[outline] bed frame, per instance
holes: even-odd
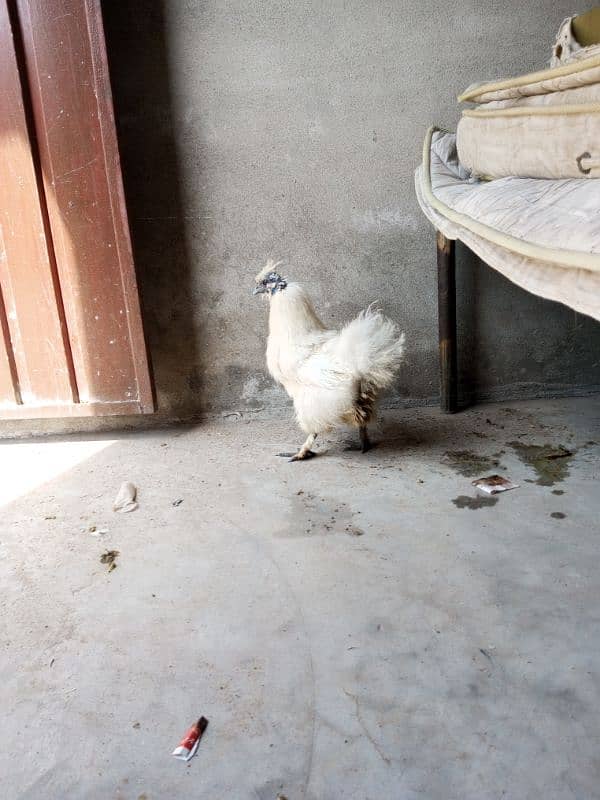
[[[437,230],[438,303],[440,376],[440,400],[442,413],[450,414],[458,411],[457,387],[458,382],[457,367],[456,294],[455,261],[455,242],[444,236],[441,232]]]

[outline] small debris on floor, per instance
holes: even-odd
[[[183,499],[177,499],[172,502],[173,507],[177,507],[183,503]]]
[[[566,518],[566,514],[562,512],[551,512],[550,516],[555,519],[561,519],[561,520]]]
[[[355,526],[350,525],[346,526],[345,531],[348,535],[355,536],[360,536],[364,535],[364,530],[356,526]]]
[[[120,554],[120,552],[116,550],[110,550],[102,554],[100,558],[100,563],[108,565],[108,571],[110,572],[117,567],[116,559]]]
[[[487,418],[485,420],[486,424],[496,427],[498,427],[503,430],[505,426],[501,424],[494,422],[491,419]]]
[[[241,419],[243,416],[242,412],[238,411],[232,411],[228,412],[223,412],[222,417],[224,419]]]
[[[123,482],[115,499],[113,506],[113,511],[120,513],[125,513],[133,511],[138,508],[138,503],[136,502],[137,492],[136,486],[130,482]]]
[[[472,481],[472,485],[484,492],[491,495],[501,492],[517,488],[519,488],[519,486],[508,479],[498,475],[491,475],[489,476]]]
[[[550,460],[554,460],[560,458],[571,457],[574,453],[563,446],[561,444],[557,450],[546,455],[545,457]]]
[[[131,726],[135,729],[140,729],[141,725],[140,722],[136,722]]]
[[[191,726],[185,734],[180,743],[173,752],[172,756],[180,760],[189,761],[196,753],[202,736],[208,725],[208,720],[202,716],[198,721]]]
[[[54,515],[48,515],[43,518],[46,520],[56,520],[56,516]]]
[[[88,533],[93,536],[97,537],[102,536],[108,534],[109,530],[105,527],[99,528],[95,525],[90,525],[92,526],[81,528],[82,532]]]

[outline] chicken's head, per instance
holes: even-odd
[[[283,290],[287,285],[286,279],[282,277],[278,271],[279,266],[284,262],[276,262],[270,259],[264,268],[255,278],[256,286],[253,291],[253,295],[261,294],[265,294],[270,297],[277,292]]]

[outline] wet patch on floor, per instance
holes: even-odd
[[[472,510],[493,506],[497,504],[499,498],[493,496],[487,497],[479,495],[475,496],[460,495],[451,501],[458,508],[462,509],[466,508]]]
[[[448,465],[465,477],[480,477],[484,472],[499,468],[502,468],[498,459],[492,456],[487,456],[475,453],[469,450],[461,450],[459,451],[447,451],[442,458],[442,462]]]
[[[530,445],[515,441],[508,443],[515,451],[520,460],[525,464],[535,470],[538,478],[533,482],[542,486],[551,486],[564,480],[569,474],[569,468],[576,451],[572,451],[561,445]]]

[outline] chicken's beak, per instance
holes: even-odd
[[[266,288],[263,284],[259,284],[253,291],[252,294],[255,295],[261,294],[266,292]]]

